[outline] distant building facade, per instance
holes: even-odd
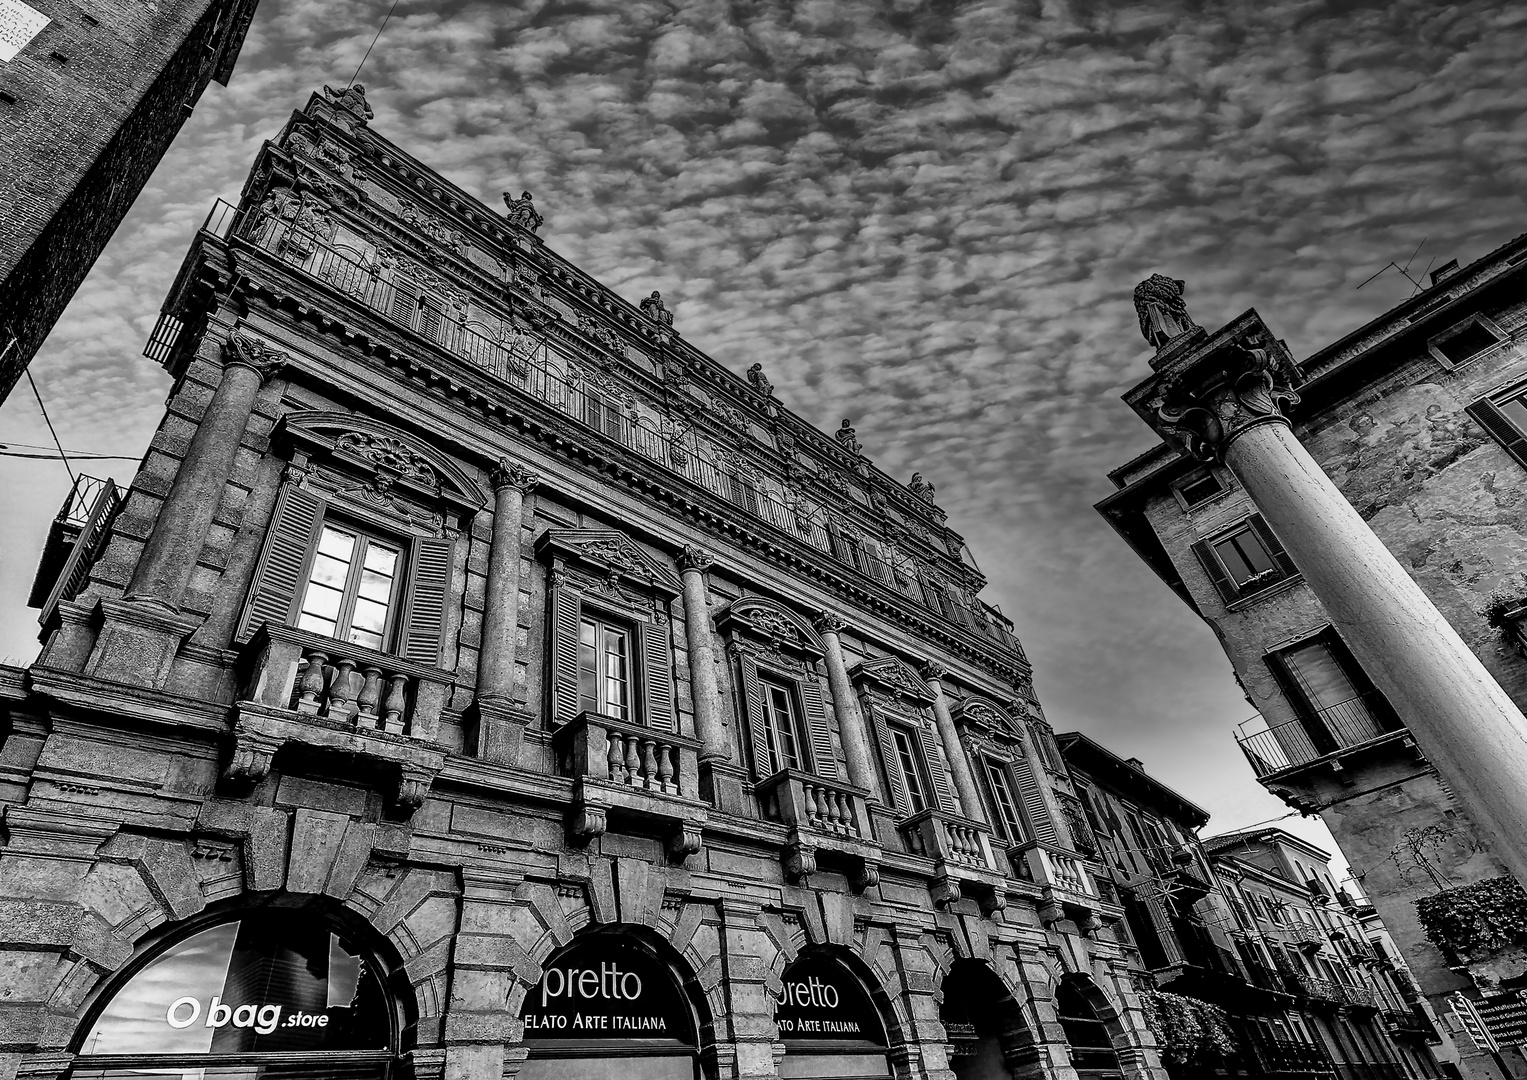
[[[0,249],[0,402],[4,401],[160,161],[210,80],[227,83],[258,0],[163,0],[154,4],[77,4],[54,0],[7,0],[0,12]]]
[[[1210,815],[1149,775],[1136,760],[1123,760],[1084,735],[1064,732],[1056,738],[1073,776],[1073,787],[1089,822],[1095,872],[1123,909],[1130,941],[1137,952],[1141,992],[1163,1045],[1162,1058],[1174,1078],[1253,1077],[1418,1080],[1446,1075],[1429,1045],[1440,1040],[1425,1014],[1417,1015],[1397,984],[1377,968],[1350,900],[1343,908],[1315,902],[1304,881],[1313,874],[1323,874],[1322,896],[1345,896],[1329,885],[1328,854],[1276,828],[1197,840]],[[1382,922],[1374,915],[1371,933],[1382,934]]]
[[[496,215],[371,130],[362,93],[317,95],[259,155],[239,206],[212,216],[188,255],[148,348],[176,379],[162,423],[132,483],[83,482],[55,523],[34,591],[46,643],[36,665],[1,671],[0,809],[1,1076],[79,1078],[228,1070],[271,1077],[630,1078],[1166,1078],[1133,981],[1121,909],[1098,894],[1068,776],[1010,623],[976,597],[984,582],[922,481],[904,486],[872,467],[850,423],[828,436],[785,410],[760,368],[741,379],[684,341],[659,295],[632,306],[554,253],[539,235],[543,213],[527,193]]]
[[[1516,987],[1527,968],[1527,899],[1470,815],[1425,756],[1349,638],[1296,565],[1260,507],[1218,458],[1190,454],[1192,439],[1161,444],[1109,474],[1117,488],[1097,509],[1178,596],[1213,627],[1257,716],[1237,736],[1259,781],[1291,806],[1322,817],[1341,845],[1437,1014],[1451,1028],[1469,1076],[1527,1075],[1521,1054],[1523,997]],[[1518,238],[1465,268],[1452,263],[1434,273],[1429,287],[1362,328],[1300,362],[1279,360],[1274,385],[1299,442],[1517,707],[1527,704],[1527,661],[1523,657],[1527,562],[1521,508],[1527,497],[1527,356],[1520,344],[1527,327],[1527,238]],[[1193,350],[1249,346],[1262,358],[1286,353],[1252,311],[1212,334],[1177,326],[1152,363],[1165,369]],[[1428,656],[1394,654],[1396,669]]]

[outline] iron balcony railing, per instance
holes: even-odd
[[[1022,648],[999,614],[954,599],[950,609],[928,602],[913,566],[893,564],[867,544],[828,529],[823,508],[776,492],[750,471],[716,463],[717,452],[686,426],[662,424],[620,402],[618,387],[600,387],[600,377],[580,378],[553,364],[545,342],[532,335],[511,330],[497,331],[469,319],[465,302],[450,303],[361,251],[333,245],[301,214],[294,222],[268,217],[254,218],[239,231],[250,243],[331,286],[355,302],[402,325],[509,386],[552,407],[614,441],[909,598],[922,603],[973,633],[992,638],[1022,658]],[[230,234],[234,211],[222,202],[212,211],[203,230],[221,238]],[[154,346],[161,353],[172,347],[174,334],[165,330],[166,340]]]
[[[1339,751],[1371,742],[1403,728],[1379,691],[1371,691],[1314,712],[1310,715],[1250,733],[1237,733],[1237,740],[1259,779],[1322,758]]]

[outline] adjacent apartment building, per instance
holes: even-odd
[[[1175,435],[1109,474],[1117,490],[1097,506],[1102,515],[1179,597],[1212,626],[1256,715],[1236,735],[1258,780],[1292,807],[1321,816],[1341,845],[1436,1013],[1453,1030],[1466,1076],[1525,1075],[1522,984],[1527,972],[1527,897],[1400,718],[1403,705],[1379,690],[1380,672],[1358,661],[1359,644],[1312,588],[1268,519],[1274,513],[1252,499],[1212,445],[1245,420],[1229,415],[1222,426],[1202,412],[1195,420],[1208,437]],[[1142,306],[1142,325],[1161,317],[1155,376],[1127,398],[1145,416],[1183,418],[1170,402],[1176,369],[1215,349],[1246,371],[1241,404],[1263,422],[1287,415],[1295,437],[1359,516],[1358,529],[1381,542],[1484,668],[1518,707],[1527,704],[1527,549],[1522,508],[1527,502],[1527,301],[1527,237],[1519,237],[1466,267],[1447,263],[1417,295],[1306,359],[1295,361],[1252,311],[1210,334],[1194,326],[1180,306]],[[1397,666],[1428,660],[1421,652],[1391,657]],[[1468,729],[1474,720],[1457,715],[1454,730]]]
[[[35,665],[1,670],[0,1075],[39,1078],[164,1075],[383,1078],[1018,1078],[1167,1080],[1135,984],[1124,910],[1098,890],[1068,773],[1009,622],[978,598],[983,579],[920,478],[903,485],[874,467],[849,423],[826,435],[786,409],[759,367],[741,378],[688,343],[656,292],[633,305],[553,252],[529,193],[494,213],[376,133],[359,90],[316,95],[260,153],[238,206],[219,208],[193,242],[147,350],[176,380],[159,431],[130,483],[82,480],[55,522],[34,589],[45,644]]]
[[[156,3],[109,3],[98,0],[3,0],[0,4],[0,403],[6,398],[126,214],[210,81],[227,84],[258,0],[160,0]]]
[[[1104,895],[1118,900],[1135,958],[1137,983],[1173,1080],[1207,1080],[1212,1077],[1264,1077],[1291,1080],[1426,1080],[1449,1075],[1439,1058],[1457,1056],[1423,1009],[1401,963],[1391,956],[1381,965],[1367,938],[1384,934],[1381,921],[1330,882],[1329,854],[1275,827],[1197,840],[1210,815],[1147,773],[1137,759],[1121,759],[1082,733],[1061,733],[1057,738],[1087,823],[1087,847]]]

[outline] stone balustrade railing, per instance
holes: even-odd
[[[902,834],[906,838],[909,850],[914,854],[956,865],[985,871],[994,869],[989,849],[985,827],[967,819],[934,810],[926,810],[907,819],[901,825]]]
[[[638,791],[698,799],[698,741],[671,733],[586,711],[554,733],[560,769],[564,775],[589,778]]]
[[[1012,854],[1016,860],[1020,860],[1027,872],[1026,876],[1051,894],[1054,901],[1093,909],[1098,902],[1098,892],[1090,875],[1081,861],[1070,854],[1035,843],[1015,850]]]
[[[871,836],[864,791],[844,782],[824,779],[795,770],[785,769],[757,785],[765,817],[793,827],[850,839],[867,839]]]

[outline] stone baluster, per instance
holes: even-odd
[[[489,474],[495,495],[491,544],[488,562],[476,692],[478,757],[518,765],[524,728],[530,717],[516,707],[515,681],[524,498],[540,483],[540,476],[520,464],[503,457]]]
[[[357,699],[357,723],[369,728],[377,728],[378,710],[381,695],[382,673],[378,667],[368,665],[363,670],[363,684]]]
[[[716,676],[707,588],[705,582],[705,572],[713,563],[712,555],[699,548],[686,545],[678,560],[683,586],[686,638],[695,721],[695,735],[702,743],[698,761],[703,765],[731,761],[731,750],[721,711],[721,699]]]
[[[649,788],[656,786],[657,776],[657,769],[655,755],[656,742],[649,738],[643,738],[641,742],[641,754],[642,786]]]
[[[658,772],[661,789],[667,793],[674,788],[673,782],[675,771],[674,757],[676,750],[672,745],[659,746],[659,755]]]
[[[325,669],[328,658],[323,652],[313,651],[308,653],[300,678],[299,686],[300,690],[297,706],[298,711],[315,714],[321,710],[326,677]]]
[[[987,824],[987,816],[972,773],[967,755],[952,717],[941,681],[947,674],[947,669],[932,660],[922,665],[920,673],[934,695],[933,711],[955,788],[965,816]]]
[[[403,712],[406,706],[405,692],[407,679],[405,675],[397,674],[390,677],[387,695],[382,707],[382,726],[385,731],[396,734],[403,734],[404,726]]]
[[[822,640],[830,690],[839,726],[850,784],[870,792],[870,798],[878,798],[879,783],[875,773],[865,721],[850,682],[839,635],[845,626],[844,621],[829,613],[823,612],[812,623]]]
[[[354,660],[342,657],[336,661],[334,676],[329,687],[325,716],[348,722],[352,716],[355,693],[351,683],[351,677],[356,665]]]
[[[607,735],[608,748],[607,753],[608,779],[615,782],[625,782],[625,773],[624,736],[614,731],[609,731]]]
[[[1242,486],[1309,585],[1364,672],[1383,693],[1425,755],[1495,842],[1495,850],[1519,880],[1527,880],[1527,718],[1298,440],[1284,409],[1299,400],[1294,388],[1301,377],[1290,354],[1253,313],[1217,333],[1162,352],[1151,362],[1155,373],[1124,398],[1160,435],[1201,459],[1222,461]]]

